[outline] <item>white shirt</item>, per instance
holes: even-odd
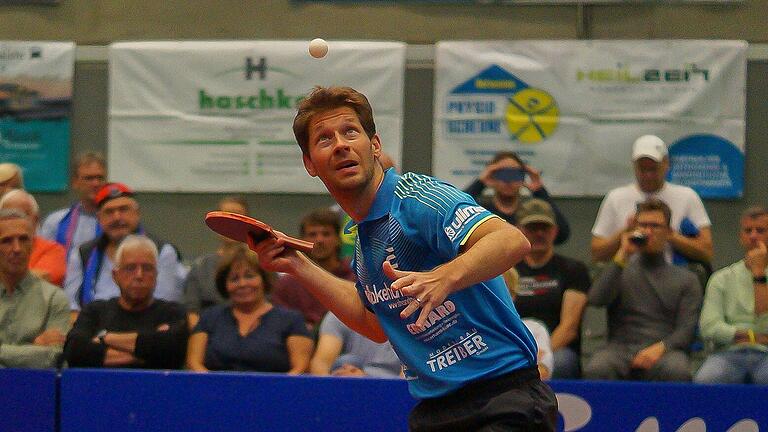
[[[522,321],[532,334],[536,342],[540,355],[538,363],[539,363],[546,367],[549,371],[551,376],[554,371],[554,361],[553,352],[551,346],[550,334],[546,327],[538,320],[530,318],[523,318]]]
[[[665,182],[659,191],[652,193],[646,193],[640,190],[636,183],[629,184],[612,190],[606,195],[600,207],[592,232],[594,236],[603,238],[612,236],[617,232],[625,228],[627,219],[631,215],[635,213],[637,203],[645,201],[650,198],[656,198],[664,202],[671,208],[671,226],[673,230],[679,231],[681,222],[687,218],[699,229],[709,227],[711,223],[703,203],[697,193],[689,187]]]

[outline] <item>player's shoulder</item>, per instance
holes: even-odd
[[[410,173],[406,173],[401,176],[395,188],[395,196],[400,201],[402,210],[415,210],[428,208],[440,212],[445,212],[452,211],[458,201],[470,201],[475,202],[469,196],[453,186],[434,177],[420,174]]]

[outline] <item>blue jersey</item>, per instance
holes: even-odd
[[[504,281],[500,276],[458,291],[450,295],[430,313],[426,326],[421,331],[414,325],[420,310],[403,320],[398,314],[414,299],[390,288],[391,281],[383,273],[382,265],[386,259],[397,269],[405,271],[428,271],[455,258],[461,247],[480,224],[495,216],[480,206],[468,195],[449,185],[431,177],[410,173],[400,176],[391,168],[386,173],[367,218],[358,224],[353,268],[357,277],[357,290],[366,307],[376,314],[394,349],[403,363],[411,394],[418,399],[439,397],[454,391],[471,381],[496,377],[518,369],[535,366],[537,348],[532,336],[521,321]]]

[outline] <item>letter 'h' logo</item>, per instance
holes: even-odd
[[[254,72],[258,72],[260,81],[266,78],[267,65],[266,67],[266,57],[260,57],[258,64],[254,64],[251,57],[246,57],[245,72],[245,80],[251,80]]]

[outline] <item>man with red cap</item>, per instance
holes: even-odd
[[[70,307],[75,314],[86,304],[96,299],[108,299],[119,296],[120,292],[119,288],[111,276],[115,252],[122,240],[130,234],[143,234],[153,239],[158,246],[159,254],[157,267],[157,285],[153,295],[157,298],[172,301],[179,301],[182,297],[182,287],[184,276],[180,270],[180,255],[174,245],[162,241],[145,232],[140,222],[141,217],[139,205],[134,196],[133,190],[121,183],[109,183],[100,189],[94,200],[97,207],[97,217],[102,233],[97,238],[82,245],[68,257],[67,270],[64,288],[70,299]]]

